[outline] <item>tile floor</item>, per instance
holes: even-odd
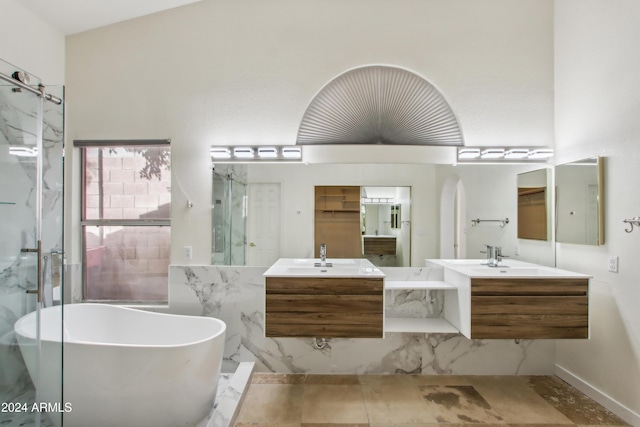
[[[434,427],[460,427],[465,425],[546,427],[569,426],[629,426],[624,421],[555,376],[425,376],[403,375],[320,375],[255,373],[235,425],[237,427]]]

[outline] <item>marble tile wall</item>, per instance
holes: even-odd
[[[459,334],[431,334],[387,333],[384,339],[331,339],[326,347],[321,350],[314,348],[315,341],[310,338],[265,338],[264,333],[264,273],[267,267],[207,266],[170,266],[170,313],[218,317],[227,323],[227,330],[223,366],[223,372],[233,372],[240,362],[255,362],[256,372],[339,374],[378,374],[401,373],[424,374],[507,375],[545,375],[553,373],[555,350],[554,340],[523,340],[516,344],[513,340],[470,340]],[[440,316],[444,296],[438,292],[411,291],[394,291],[387,294],[387,309],[406,316]],[[426,268],[398,268],[386,267],[387,280],[436,280],[439,272]]]

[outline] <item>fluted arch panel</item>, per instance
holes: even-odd
[[[299,130],[296,143],[300,145],[327,144],[376,144],[409,145],[456,146],[463,145],[463,136],[457,119],[450,106],[442,95],[433,85],[423,78],[407,70],[389,66],[366,66],[345,72],[331,81],[317,94],[308,107],[303,117]]]

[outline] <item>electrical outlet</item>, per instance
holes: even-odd
[[[618,272],[618,256],[609,256],[608,263],[608,271],[616,273]]]
[[[183,251],[184,249],[184,259],[186,260],[190,260],[192,259],[193,251],[192,246],[184,246]]]

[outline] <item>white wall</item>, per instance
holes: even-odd
[[[438,206],[435,172],[436,165],[384,165],[354,164],[318,165],[290,164],[284,165],[263,164],[249,166],[248,183],[281,183],[281,228],[283,232],[282,257],[313,257],[314,223],[314,185],[403,186],[411,187],[411,266],[423,266],[425,258],[437,256],[437,228],[436,213]]]
[[[193,245],[193,264],[210,262],[211,185],[208,150],[211,144],[293,144],[304,111],[316,92],[334,77],[353,67],[369,64],[399,65],[425,77],[440,89],[460,119],[467,145],[521,144],[550,145],[553,141],[553,4],[551,0],[436,0],[414,1],[358,0],[338,2],[311,0],[235,1],[221,0],[198,3],[68,37],[67,58],[68,140],[115,138],[171,138],[173,163],[172,262],[182,261],[182,246]],[[73,247],[78,245],[76,205],[67,230]],[[386,148],[366,163],[382,163],[394,153],[394,148]],[[203,226],[192,242],[187,240],[189,222]],[[432,159],[419,155],[406,157],[417,163],[429,163]],[[188,215],[186,205],[187,195],[195,204]],[[76,153],[67,153],[67,162],[74,165]],[[79,252],[70,255],[77,263]],[[76,196],[78,188],[67,188]],[[78,183],[77,171],[71,180]]]
[[[635,425],[640,426],[640,299],[640,264],[637,257],[640,252],[640,229],[628,235],[621,220],[640,215],[640,193],[637,188],[640,178],[640,151],[638,143],[640,139],[640,104],[637,99],[640,92],[640,25],[640,3],[636,1],[614,0],[557,0],[555,14],[556,134],[557,163],[561,163],[595,155],[605,156],[605,245],[600,247],[565,244],[557,244],[557,266],[593,275],[591,290],[591,339],[587,341],[562,341],[558,343],[557,365],[621,405],[621,409]],[[607,272],[608,255],[619,255],[619,273]]]
[[[14,0],[5,0],[1,3],[0,10],[2,17],[2,25],[0,25],[0,59],[19,67],[40,78],[45,85],[63,85],[65,81],[65,39],[64,35],[39,18]]]

